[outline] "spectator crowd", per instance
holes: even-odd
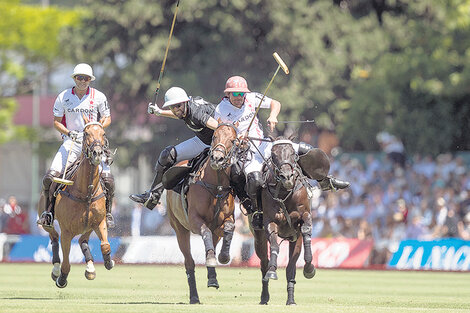
[[[368,154],[363,163],[356,159],[343,155],[332,164],[332,172],[338,176],[349,178],[352,188],[336,193],[323,193],[313,201],[313,237],[340,237],[370,239],[374,240],[374,248],[370,262],[374,264],[384,264],[397,249],[400,241],[406,239],[428,240],[453,237],[470,241],[470,176],[463,158],[449,154],[443,154],[434,159],[417,155],[406,163],[379,155]]]
[[[374,241],[374,248],[370,260],[370,264],[384,264],[397,249],[400,241],[406,239],[430,240],[438,238],[451,237],[470,240],[470,174],[463,158],[449,154],[443,154],[434,159],[417,155],[405,162],[400,158],[390,158],[387,153],[367,154],[363,159],[344,154],[332,162],[330,173],[348,180],[352,183],[349,189],[337,192],[324,192],[316,191],[312,200],[313,232],[311,237],[324,238],[355,238]],[[116,236],[169,235],[175,234],[169,225],[165,207],[159,205],[155,210],[151,211],[141,207],[126,209],[118,205],[112,210],[117,219],[117,228],[110,234]],[[15,234],[38,233],[34,222],[37,217],[35,210],[24,211],[13,196],[0,205],[0,233]],[[238,212],[237,229],[244,238],[249,236],[246,225],[246,219]]]

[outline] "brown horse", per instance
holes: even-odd
[[[226,264],[230,259],[229,251],[234,229],[234,199],[230,185],[230,170],[234,154],[237,148],[237,132],[234,126],[230,124],[220,124],[214,133],[210,151],[210,157],[196,174],[190,183],[187,198],[188,207],[187,214],[182,207],[182,200],[179,194],[171,190],[167,191],[167,207],[171,225],[175,231],[179,247],[184,256],[184,261],[190,293],[190,304],[200,303],[197,290],[194,270],[195,264],[190,251],[190,233],[201,234],[205,246],[206,256],[206,265],[208,272],[208,287],[218,287],[215,269],[217,262],[215,256],[215,247],[223,236],[223,244],[218,257],[219,263]]]
[[[279,253],[278,237],[289,240],[289,260],[286,271],[288,297],[286,304],[291,305],[295,304],[294,297],[294,290],[296,270],[296,263],[299,257],[303,241],[305,266],[303,273],[306,278],[312,278],[315,274],[315,268],[312,263],[311,239],[312,221],[310,210],[310,203],[307,192],[308,182],[297,162],[298,158],[290,140],[278,139],[272,143],[271,157],[266,166],[269,170],[266,176],[266,187],[262,192],[262,202],[264,231],[254,231],[256,252],[261,261],[261,269],[263,277],[263,284],[260,304],[267,304],[269,297],[268,285],[269,279],[277,280],[277,257]],[[268,261],[267,248],[267,240],[270,245],[270,256]]]
[[[82,153],[78,168],[72,178],[74,183],[60,190],[56,198],[54,210],[56,219],[59,223],[61,232],[60,238],[63,255],[63,261],[60,265],[59,246],[59,235],[54,228],[43,227],[49,234],[51,240],[53,256],[53,268],[51,276],[56,282],[56,287],[63,288],[67,286],[67,277],[70,271],[70,265],[69,256],[72,238],[80,234],[79,243],[87,263],[85,274],[86,278],[90,280],[94,279],[96,274],[91,253],[88,244],[88,238],[94,230],[101,242],[101,250],[103,255],[105,267],[109,270],[115,265],[110,256],[110,245],[107,238],[106,212],[104,192],[100,182],[99,167],[107,142],[104,129],[100,123],[86,120],[86,124],[83,132]],[[38,213],[42,212],[45,199],[42,193]]]

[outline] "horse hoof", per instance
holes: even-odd
[[[308,279],[310,279],[314,277],[316,273],[316,269],[314,268],[313,267],[313,271],[309,272],[308,273],[304,267],[303,273],[304,277]]]
[[[189,304],[199,304],[202,302],[199,302],[199,297],[195,296],[197,297],[193,297],[189,299]]]
[[[207,285],[207,287],[213,287],[217,289],[219,288],[219,285],[217,279],[209,279]]]
[[[114,266],[115,264],[114,260],[109,261],[111,262],[106,262],[104,263],[105,267],[107,270],[111,270]]]
[[[87,280],[94,280],[96,277],[96,272],[91,272],[85,271],[85,276]]]
[[[56,281],[56,286],[60,288],[65,288],[67,285],[67,280],[64,281],[63,285],[61,285],[59,281],[60,280],[60,276]]]
[[[58,277],[58,276],[53,273],[55,272],[51,272],[51,277],[53,281],[56,281]]]
[[[225,264],[229,263],[230,259],[230,255],[224,254],[219,254],[218,256],[218,260],[220,264]]]
[[[263,300],[258,304],[263,305],[267,305],[268,303],[268,301],[263,301]]]
[[[266,281],[267,280],[271,279],[273,280],[277,280],[278,278],[276,271],[268,271],[265,276]]]
[[[288,300],[286,303],[286,305],[296,305],[295,301],[291,300],[292,301]]]

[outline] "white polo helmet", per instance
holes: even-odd
[[[179,87],[170,87],[165,94],[165,102],[162,108],[166,108],[171,106],[177,104],[185,102],[190,101],[190,99],[184,89],[183,89]]]
[[[94,81],[95,79],[94,74],[93,76],[93,71],[91,66],[85,63],[80,63],[75,66],[73,73],[71,76],[73,78],[77,75],[86,75],[90,77],[91,77],[91,81]]]

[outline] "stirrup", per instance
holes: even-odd
[[[150,192],[150,194],[147,200],[145,201],[144,206],[149,209],[152,210],[154,209],[157,204],[158,204],[161,197],[161,193],[159,194],[155,192]]]
[[[41,215],[39,219],[37,220],[37,224],[43,227],[44,228],[48,228],[52,229],[53,227],[53,220],[54,220],[53,216],[51,212],[44,211]]]
[[[342,189],[348,188],[350,186],[350,182],[342,181],[330,175],[319,181],[318,182],[322,191],[330,191],[328,190],[336,191]]]
[[[329,176],[330,182],[330,183],[335,190],[338,190],[347,188],[351,185],[350,184],[349,182],[340,180],[332,176]]]
[[[262,230],[263,228],[263,212],[261,211],[255,211],[252,215],[252,219],[251,224],[253,228],[253,230]]]

